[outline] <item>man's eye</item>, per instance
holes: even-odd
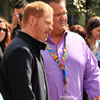
[[[67,12],[63,12],[62,15],[67,15]]]
[[[61,16],[61,14],[56,14],[53,16]]]

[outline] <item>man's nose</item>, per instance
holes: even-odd
[[[49,35],[53,29],[53,27],[54,26],[50,25],[49,30]]]

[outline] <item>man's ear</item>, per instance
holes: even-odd
[[[35,25],[36,19],[34,16],[30,16],[29,19],[29,21],[31,25]]]

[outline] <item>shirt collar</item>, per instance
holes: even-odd
[[[50,34],[48,36],[47,42],[52,43],[54,43],[52,38]],[[69,33],[66,31],[64,31],[64,34],[61,39],[60,42],[64,40],[62,39],[66,37],[65,36]]]

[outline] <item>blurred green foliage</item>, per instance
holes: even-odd
[[[69,0],[70,2],[71,3],[67,6],[68,12],[68,14],[72,15],[71,14],[85,15],[86,14],[90,16],[95,16],[96,14],[95,10],[96,12],[96,10],[100,10],[100,0]]]
[[[87,15],[92,16],[97,15],[99,14],[100,16],[99,10],[100,12],[100,0],[66,0],[67,9],[68,11],[68,15],[79,15],[77,16],[81,15],[81,16],[86,14]],[[14,5],[17,1],[25,1],[29,2],[36,1],[40,1],[38,0],[0,0],[0,16],[4,17],[5,19],[9,20],[9,18],[12,14]],[[97,13],[98,10],[98,14]]]

